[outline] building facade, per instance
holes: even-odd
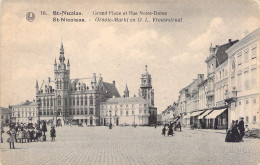
[[[198,108],[200,110],[206,109],[207,107],[207,96],[206,98],[208,84],[207,83],[207,79],[206,79],[199,84],[198,85],[199,97],[198,95],[199,99],[199,103]]]
[[[0,107],[1,117],[1,125],[8,125],[11,121],[11,110],[8,108]]]
[[[127,84],[124,91],[124,97],[118,97],[111,98],[106,100],[101,103],[101,112],[100,116],[102,125],[112,124],[117,126],[120,125],[151,125],[157,123],[157,109],[154,105],[154,90],[152,87],[152,80],[151,76],[148,72],[146,64],[145,69],[145,73],[141,75],[141,83],[139,91],[139,96],[129,97],[129,92]]]
[[[38,117],[37,103],[35,101],[31,101],[27,100],[24,102],[19,103],[21,104],[13,105],[10,107],[11,111],[11,116],[12,122],[19,123],[26,123],[24,124],[33,123],[37,123]]]
[[[54,79],[52,80],[48,77],[48,81],[44,81],[41,83],[36,82],[35,90],[36,90],[36,103],[37,115],[33,115],[33,121],[38,119],[34,118],[39,115],[40,120],[45,120],[48,122],[53,121],[53,124],[65,124],[73,120],[78,123],[80,122],[87,125],[99,125],[100,108],[100,104],[101,100],[108,98],[112,98],[113,96],[118,97],[120,96],[115,85],[115,81],[111,83],[104,82],[101,75],[97,79],[95,72],[92,77],[84,78],[70,79],[70,63],[68,59],[65,65],[65,58],[63,44],[61,44],[60,50],[59,63],[57,63],[55,58],[54,67]],[[16,113],[13,113],[13,117],[16,117],[16,121],[21,122],[26,122],[26,119],[22,119],[23,117],[20,112],[24,110],[23,105],[19,105],[13,106]]]
[[[101,120],[101,125],[109,125],[110,123],[116,126],[123,125],[148,125],[149,123],[149,106],[148,101],[144,99],[141,97],[124,97],[114,98],[116,97],[108,99],[104,102],[101,103],[101,112],[100,116]]]
[[[193,123],[194,123],[194,117],[190,116],[194,111],[198,111],[199,109],[199,93],[198,86],[203,80],[204,82],[204,74],[198,74],[196,79],[193,80],[193,82],[184,88],[179,92],[181,94],[180,97],[184,102],[182,102],[182,106],[180,108],[182,109],[178,110],[183,113],[181,113],[182,119],[182,123],[185,125],[189,125]],[[185,101],[184,99],[185,97]]]
[[[245,37],[225,52],[228,54],[228,64],[229,72],[228,77],[229,87],[225,94],[226,99],[224,100],[228,103],[229,109],[229,124],[233,120],[238,120],[243,117],[246,124],[251,128],[259,128],[260,114],[260,108],[259,104],[260,100],[260,78],[259,74],[260,64],[260,28],[259,28],[254,31]]]

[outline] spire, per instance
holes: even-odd
[[[128,87],[126,82],[125,92],[126,91],[128,91]]]
[[[54,67],[54,71],[58,70],[57,69],[57,64],[56,59],[55,57]]]
[[[70,66],[70,63],[68,58],[67,66]]]
[[[148,72],[147,67],[148,69],[147,63],[145,66],[145,73],[148,74]]]
[[[124,92],[124,96],[126,97],[129,97],[129,92],[127,84],[126,85]]]
[[[60,63],[64,63],[65,59],[64,52],[63,44],[61,41],[60,54],[60,58],[59,56]]]
[[[64,52],[63,43],[61,42],[60,52]]]
[[[99,77],[99,81],[103,80],[102,79],[102,76],[100,72]]]
[[[212,54],[213,54],[215,50],[215,47],[214,49],[211,42],[209,50],[211,55]]]

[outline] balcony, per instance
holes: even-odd
[[[206,93],[207,98],[208,97],[216,95],[215,94],[215,90],[208,90]]]
[[[225,102],[232,102],[236,101],[237,97],[237,92],[234,88],[231,92],[227,91],[225,93]]]

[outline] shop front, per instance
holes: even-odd
[[[199,128],[206,129],[208,128],[207,123],[207,119],[205,119],[206,116],[210,114],[213,110],[212,109],[210,110],[203,111],[205,112],[203,113],[199,116],[198,117],[199,124]]]
[[[193,112],[190,116],[190,124],[191,128],[200,128],[200,124],[198,118],[198,116],[204,112],[206,111],[195,111],[197,112]]]
[[[205,117],[206,120],[207,118],[207,122],[208,128],[217,129],[226,129],[228,126],[228,112],[227,108],[222,108],[224,109],[217,109],[213,110],[210,114]]]

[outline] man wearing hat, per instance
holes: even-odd
[[[244,123],[243,119],[245,118],[241,117],[241,119],[238,124],[238,128],[240,133],[240,141],[243,141],[243,137],[245,134],[245,130]]]

